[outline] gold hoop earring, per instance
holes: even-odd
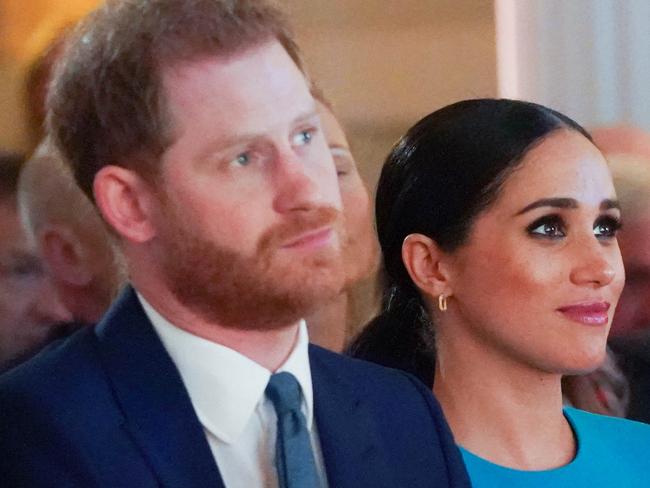
[[[443,312],[447,310],[447,298],[444,294],[440,294],[438,297],[438,306],[439,310]]]

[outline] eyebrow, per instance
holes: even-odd
[[[549,207],[567,209],[575,209],[579,207],[578,201],[572,198],[544,198],[531,203],[515,214],[517,215],[521,215],[537,208],[544,207]],[[611,199],[604,199],[599,206],[600,210],[620,209],[619,201]]]

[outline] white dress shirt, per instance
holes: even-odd
[[[179,371],[198,418],[201,423],[226,488],[277,488],[278,484],[274,461],[277,425],[277,417],[272,403],[266,397],[264,392],[272,372],[234,350],[191,334],[175,326],[163,317],[138,293],[138,297],[155,330]],[[294,375],[302,388],[302,410],[307,422],[318,473],[323,488],[327,486],[322,454],[316,426],[313,420],[313,394],[308,352],[308,336],[306,326],[303,320],[300,325],[297,340],[292,352],[277,372],[285,371]]]

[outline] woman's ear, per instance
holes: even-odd
[[[442,294],[449,296],[453,294],[450,288],[450,278],[446,264],[447,255],[441,250],[434,240],[422,234],[410,234],[404,240],[402,246],[402,259],[407,270],[412,280],[419,290],[432,297],[437,297]]]
[[[155,227],[152,221],[152,192],[145,180],[135,172],[126,168],[112,165],[102,167],[95,176],[93,188],[96,203],[105,220],[122,237],[132,242],[143,243],[155,237]]]

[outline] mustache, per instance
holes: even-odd
[[[319,207],[312,210],[301,212],[297,212],[285,221],[276,225],[265,232],[260,239],[258,247],[260,251],[276,248],[293,239],[298,237],[302,234],[328,226],[334,227],[336,232],[341,233],[342,229],[342,223],[341,212],[337,209],[333,207]]]

